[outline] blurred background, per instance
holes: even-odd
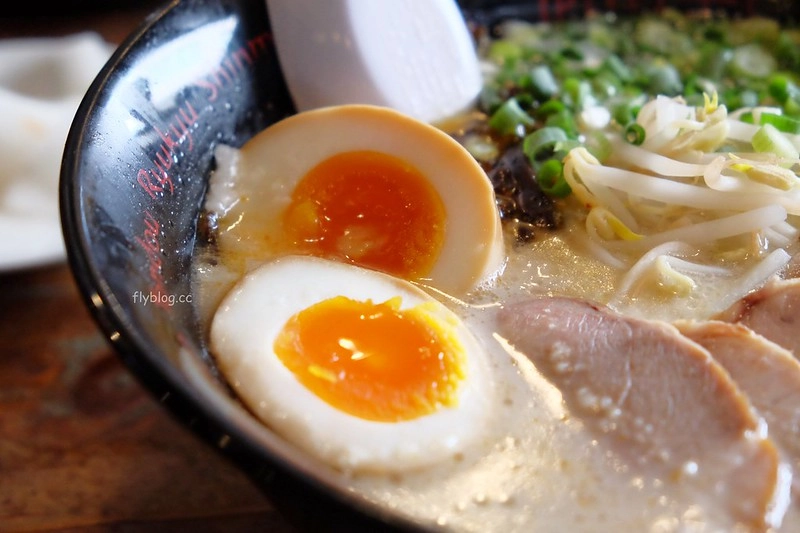
[[[95,65],[79,61],[65,64],[56,53],[53,65],[24,56],[45,43],[40,39],[99,36],[108,48],[94,46],[92,61],[105,49],[108,54],[164,3],[150,0],[126,1],[63,0],[47,6],[37,2],[15,2],[4,5],[0,19],[0,110],[0,160],[0,306],[0,531],[161,532],[291,531],[244,475],[178,424],[135,380],[102,338],[78,293],[61,249],[37,250],[30,233],[38,209],[55,198],[19,194],[14,181],[57,187],[57,175],[19,177],[12,161],[32,155],[41,162],[60,158],[58,136],[67,136],[55,118],[67,104],[56,105],[57,83],[69,85],[82,81],[69,70],[93,69]],[[31,127],[53,128],[56,141],[53,145],[20,140],[24,133],[14,118]],[[32,204],[17,212],[13,206],[20,197]],[[60,48],[60,41],[46,41],[48,46]],[[18,103],[39,99],[38,106]],[[25,100],[13,100],[26,90]],[[35,73],[40,81],[26,78]],[[36,168],[51,168],[54,162]],[[32,246],[35,253],[23,255]]]

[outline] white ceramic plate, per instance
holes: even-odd
[[[86,32],[63,37],[6,39],[0,42],[0,115],[2,122],[0,129],[0,273],[63,261],[65,257],[58,207],[58,184],[61,159],[68,130],[81,99],[95,77],[112,53],[113,47],[96,34]]]

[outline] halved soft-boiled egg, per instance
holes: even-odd
[[[388,108],[366,105],[343,105],[304,112],[285,119],[257,134],[240,149],[221,147],[217,150],[218,167],[213,175],[206,207],[217,214],[219,249],[229,263],[239,257],[243,268],[275,255],[298,253],[334,259],[386,272],[405,279],[423,282],[449,293],[462,293],[495,275],[504,260],[501,226],[491,183],[479,164],[459,143],[438,128]]]
[[[288,440],[336,468],[351,471],[395,472],[413,469],[457,456],[480,437],[490,411],[494,389],[490,367],[483,348],[455,313],[411,283],[374,270],[312,256],[285,256],[250,271],[226,296],[213,317],[210,330],[210,348],[223,374],[241,399],[256,416]]]

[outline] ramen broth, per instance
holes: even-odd
[[[643,254],[636,251],[616,251],[624,267],[611,264],[596,253],[587,230],[585,204],[573,195],[555,200],[562,217],[557,228],[534,227],[534,238],[522,241],[513,224],[506,219],[505,236],[507,259],[501,274],[492,282],[458,297],[431,290],[432,294],[452,309],[470,328],[490,355],[497,395],[490,421],[482,430],[482,439],[465,453],[428,469],[390,475],[337,472],[342,484],[358,496],[431,526],[460,531],[737,531],[746,531],[714,496],[687,480],[667,478],[619,455],[586,426],[585,420],[568,410],[560,392],[524,354],[518,353],[497,334],[496,315],[499,306],[537,296],[570,296],[603,304],[631,316],[657,320],[706,319],[724,310],[743,294],[742,282],[760,263],[759,253],[729,253],[735,249],[758,250],[737,236],[711,247],[696,247],[681,257],[696,264],[722,264],[725,268],[700,270],[692,274],[693,289],[681,294],[663,282],[655,271],[630,279],[627,275]],[[243,273],[241,262],[231,263],[202,241],[195,258],[194,299],[203,323],[207,325],[221,298]],[[782,526],[788,531],[798,527],[797,505],[790,508]],[[796,238],[784,247],[788,257],[798,253]]]
[[[341,482],[360,496],[433,526],[460,531],[615,531],[735,531],[736,523],[715,497],[686,484],[648,474],[647,470],[628,463],[587,430],[579,417],[573,417],[562,401],[561,392],[523,355],[506,346],[495,332],[495,307],[534,295],[570,295],[600,301],[606,301],[620,275],[579,250],[579,241],[571,235],[581,230],[568,224],[564,230],[541,238],[525,247],[510,246],[508,263],[497,285],[456,300],[440,294],[440,298],[459,314],[489,351],[501,399],[479,445],[461,457],[421,471],[389,476],[341,474]],[[239,276],[225,269],[224,262],[215,265],[201,254],[197,256],[195,285],[202,315],[209,318],[220,296]],[[716,309],[714,303],[737,288],[725,278],[704,284],[693,315],[701,317]],[[638,315],[662,318],[687,317],[685,302],[667,307],[664,301],[650,301],[637,307]]]

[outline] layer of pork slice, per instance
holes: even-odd
[[[794,278],[786,279],[774,278],[761,288],[751,293],[714,318],[724,321],[743,324],[759,334],[782,346],[795,354],[795,357],[800,357],[800,292],[800,278]]]
[[[717,362],[725,368],[759,413],[767,421],[769,434],[790,459],[796,474],[800,473],[800,362],[787,350],[741,325],[715,321],[680,321],[675,324],[682,333],[708,350]],[[800,503],[800,478],[794,477],[795,501]]]
[[[593,435],[640,472],[703,498],[709,497],[739,521],[756,528],[778,523],[786,510],[787,478],[775,444],[763,433],[763,422],[727,373],[702,347],[683,336],[670,324],[627,317],[584,301],[568,298],[536,298],[505,306],[498,314],[498,332],[514,349],[528,357],[542,374],[558,387],[570,412],[581,419]]]

